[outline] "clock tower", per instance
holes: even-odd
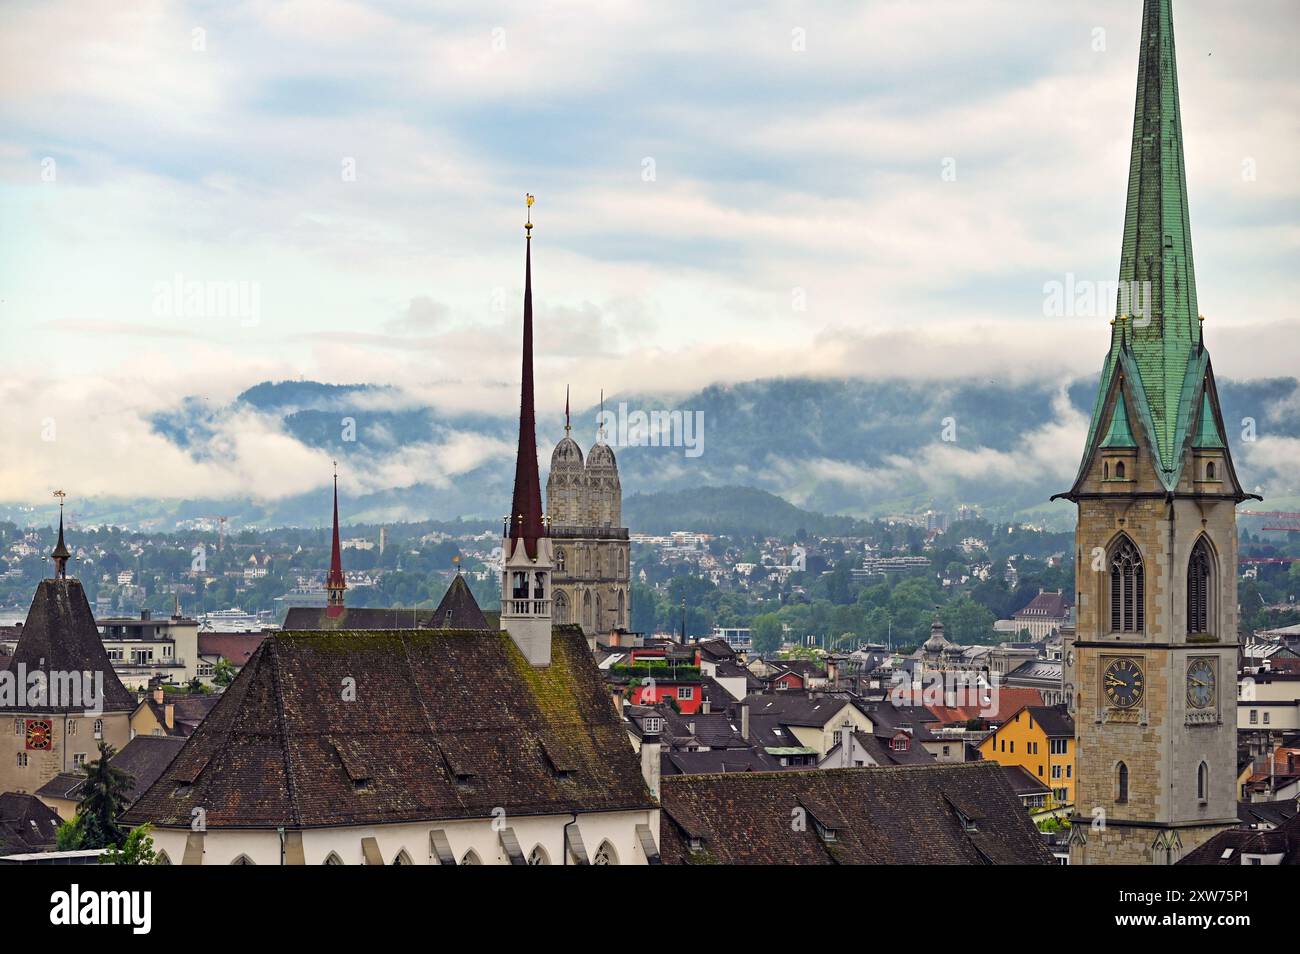
[[[1236,777],[1237,547],[1235,506],[1247,497],[1235,473],[1196,297],[1170,0],[1145,0],[1117,308],[1080,469],[1071,490],[1061,495],[1077,504],[1076,554],[1077,632],[1074,648],[1077,796],[1070,842],[1071,864],[1170,864],[1226,826],[1236,825]]]

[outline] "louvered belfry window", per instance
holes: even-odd
[[[1208,545],[1203,537],[1193,549],[1189,565],[1187,585],[1188,613],[1188,633],[1199,634],[1209,632],[1209,596],[1211,569],[1211,561]]]
[[[1145,619],[1144,598],[1144,580],[1142,560],[1136,547],[1129,538],[1124,538],[1112,553],[1110,573],[1110,596],[1111,628],[1112,632],[1140,632],[1144,630]]]

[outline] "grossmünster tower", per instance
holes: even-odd
[[[1193,266],[1171,6],[1172,0],[1145,0],[1117,308],[1079,474],[1065,497],[1077,504],[1075,690],[1077,797],[1070,847],[1072,864],[1171,864],[1236,819],[1235,672],[1237,655],[1236,504],[1247,498],[1236,476],[1198,307]]]

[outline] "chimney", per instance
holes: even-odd
[[[661,767],[660,760],[661,747],[660,736],[656,733],[645,732],[642,737],[640,750],[642,775],[652,795],[659,799]]]
[[[165,698],[165,693],[160,683],[154,687],[153,694],[153,700],[156,704],[160,705],[164,704]]]
[[[167,703],[164,707],[164,719],[166,727],[169,730],[174,728],[174,710],[175,706],[171,703]]]
[[[740,734],[747,743],[750,739],[750,712],[748,703],[742,703],[740,707]]]
[[[711,710],[711,702],[706,696],[702,701],[700,711],[703,714],[710,714]]]

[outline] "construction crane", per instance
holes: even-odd
[[[1300,513],[1294,512],[1269,512],[1239,511],[1238,516],[1261,518],[1268,522],[1273,522],[1274,525],[1265,525],[1260,530],[1265,531],[1300,532]]]
[[[232,517],[226,515],[206,515],[199,518],[201,519],[218,521],[219,537],[219,544],[218,548],[219,552],[224,551],[224,530],[226,522]]]

